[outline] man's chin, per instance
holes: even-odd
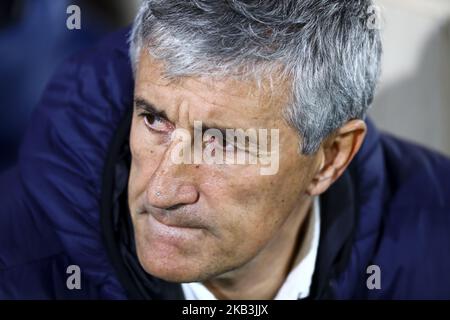
[[[164,256],[140,254],[138,249],[138,258],[141,265],[146,272],[151,275],[160,279],[171,282],[176,282],[180,283],[187,282],[195,282],[203,280],[205,272],[202,272],[201,267],[197,264],[189,265],[191,264],[186,262],[191,259],[188,258],[178,257],[164,255]],[[195,261],[192,258],[191,261]]]
[[[200,275],[198,271],[194,271],[188,270],[184,267],[180,268],[179,266],[171,266],[163,265],[165,266],[150,264],[144,264],[143,267],[146,272],[151,275],[157,278],[170,282],[180,283],[195,282],[203,281],[205,277]]]
[[[189,249],[160,241],[152,241],[155,239],[141,238],[137,237],[136,241],[136,245],[138,260],[145,271],[149,274],[160,279],[171,282],[183,283],[190,282],[201,282],[210,279],[227,270],[223,270],[223,264],[220,264],[216,261],[211,261],[206,253],[208,246],[190,246]]]

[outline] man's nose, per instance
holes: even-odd
[[[148,182],[146,193],[146,197],[149,204],[157,208],[166,209],[195,203],[198,199],[199,193],[195,184],[195,178],[190,164],[177,164],[172,161],[170,154],[173,148],[169,147],[165,152],[158,166]]]

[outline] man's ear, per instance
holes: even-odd
[[[326,139],[322,144],[318,152],[319,161],[320,165],[315,175],[307,189],[307,193],[312,196],[314,195],[318,195],[326,191],[342,174],[350,163],[353,158],[359,150],[364,140],[367,130],[365,122],[361,120],[351,120],[344,125]]]

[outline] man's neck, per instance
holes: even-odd
[[[203,283],[218,299],[230,299],[234,300],[243,299],[273,299],[284,282],[289,272],[296,262],[300,261],[305,253],[304,247],[309,245],[309,239],[304,239],[304,236],[312,210],[312,199],[306,196],[305,199],[289,216],[283,224],[276,237],[270,241],[266,247],[252,260],[240,268],[229,272],[218,277],[207,281]]]

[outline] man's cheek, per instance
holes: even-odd
[[[160,159],[159,152],[154,146],[146,144],[138,139],[138,141],[130,142],[130,149],[132,157],[132,168],[134,175],[136,179],[148,178],[151,177],[158,166],[158,159]]]
[[[145,143],[142,138],[141,139],[135,131],[134,133],[130,135],[130,150],[133,161],[135,166],[140,167],[142,162],[145,157],[146,152],[146,148]]]
[[[230,193],[229,198],[234,205],[237,211],[243,215],[247,215],[254,212],[257,212],[265,208],[272,198],[272,193],[271,191],[272,187],[267,180],[263,178],[262,180],[260,176],[252,176],[241,179],[236,183],[229,186]]]
[[[219,244],[222,249],[221,251],[223,256],[230,261],[234,261],[234,263],[242,264],[248,262],[256,256],[267,243],[270,238],[270,232],[255,220],[249,220],[244,223],[236,223],[236,228],[224,236],[224,240]]]

